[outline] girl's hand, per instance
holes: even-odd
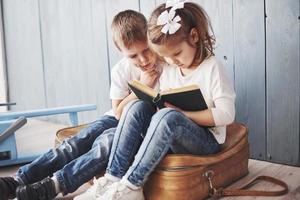
[[[187,117],[190,118],[188,114],[187,115],[188,112],[181,109],[169,103],[165,102],[164,105],[169,108],[172,108],[180,112]]]
[[[182,112],[184,111],[179,108],[167,102],[166,103],[165,101],[164,106],[168,108],[172,108],[178,111],[184,113]]]
[[[175,109],[180,112],[188,118],[190,119],[199,125],[204,126],[215,126],[215,124],[213,116],[211,110],[209,109],[204,110],[200,111],[185,111],[169,103],[165,102],[164,104],[166,107]]]

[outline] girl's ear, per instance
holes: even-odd
[[[194,44],[198,42],[199,41],[199,37],[198,32],[196,28],[192,28],[190,32],[190,38],[191,40]]]

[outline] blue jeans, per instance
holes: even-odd
[[[121,178],[125,178],[133,184],[139,187],[143,185],[150,174],[155,168],[166,154],[170,151],[177,154],[185,154],[204,155],[216,153],[220,150],[220,146],[212,134],[209,130],[198,125],[192,121],[180,112],[174,109],[166,108],[157,111],[149,103],[142,101],[136,101],[129,104],[125,107],[117,129],[115,135],[108,166],[106,172],[114,176]]]
[[[75,136],[69,139],[64,140],[63,143],[54,149],[50,150],[36,159],[31,163],[21,167],[16,174],[18,180],[24,184],[31,184],[41,180],[49,176],[55,175],[60,185],[60,188],[64,194],[74,192],[79,187],[90,179],[102,170],[104,170],[107,165],[113,138],[118,121],[117,119],[111,116],[103,116],[83,129]]]

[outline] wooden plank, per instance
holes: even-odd
[[[155,0],[141,0],[139,1],[140,7],[140,12],[144,14],[147,19],[148,20],[150,16],[152,11],[153,11],[156,6],[155,4]]]
[[[19,1],[17,0],[3,0],[3,7],[4,29],[6,48],[7,68],[9,91],[9,100],[18,104],[12,107],[12,110],[24,110],[36,108],[43,108],[45,105],[44,84],[43,71],[43,63],[41,45],[38,2],[34,0]]]
[[[92,120],[101,115],[110,108],[109,91],[109,70],[107,54],[107,43],[105,23],[105,13],[103,1],[99,0],[92,0],[86,1],[80,0],[68,1],[55,0],[51,1],[40,1],[41,16],[43,41],[45,66],[47,102],[48,107],[53,107],[92,103],[97,104],[97,111],[79,114],[79,120],[81,124]],[[69,121],[68,116],[54,118],[65,123]]]
[[[223,0],[222,2],[218,0],[204,1],[206,0],[194,0],[194,2],[202,6],[207,13],[210,19],[213,30],[216,38],[215,51],[216,56],[225,66],[232,82],[234,82],[234,66],[233,62],[234,58],[233,49],[233,35],[232,4],[232,0]]]
[[[155,0],[155,1],[156,6],[160,6],[158,5],[162,4],[167,2],[164,0]]]
[[[251,1],[245,0],[241,0],[237,1],[233,1],[234,47],[235,80],[235,87],[237,96],[236,103],[236,116],[237,121],[245,123],[249,128],[249,137],[251,153],[252,158],[265,159],[266,150],[265,149],[266,137],[265,122],[265,97],[266,93],[265,88],[265,51],[264,0],[255,0]]]
[[[105,0],[106,16],[106,20],[107,32],[108,38],[107,36],[108,41],[109,61],[110,67],[112,67],[122,58],[122,54],[119,51],[115,46],[112,39],[111,28],[111,24],[113,19],[115,15],[121,11],[128,9],[130,9],[138,11],[140,10],[139,5],[139,1],[137,0],[116,0],[112,1],[108,0]]]
[[[300,138],[299,133],[299,98],[300,84],[299,61],[300,52],[299,51],[299,34],[299,1],[295,0],[278,1],[268,0],[266,2],[266,10],[267,18],[266,22],[267,46],[267,53],[266,57],[267,61],[267,127],[268,131],[267,138],[267,151],[270,156],[269,160],[277,162],[296,165],[300,166],[299,147]]]

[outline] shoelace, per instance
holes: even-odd
[[[129,189],[124,185],[119,183],[114,183],[118,185],[114,187],[112,185],[112,189],[108,190],[108,191],[107,195],[112,198],[107,199],[109,200],[113,200],[117,198],[118,198],[124,194],[125,193],[123,192],[128,193]],[[127,191],[123,191],[125,190],[127,189]]]
[[[16,189],[19,185],[19,183],[12,178],[10,177],[3,177],[2,179],[4,183],[8,186],[8,190],[9,194],[14,194]],[[9,196],[9,198],[14,198],[14,196]]]
[[[87,191],[87,192],[91,193],[89,192],[94,192],[95,191],[98,184],[97,183],[97,179],[95,178],[94,177],[93,184]]]
[[[36,199],[42,200],[46,200],[54,198],[56,196],[54,188],[55,187],[53,182],[49,179],[47,179],[43,181],[32,185],[32,188],[29,188],[34,190],[32,191],[36,191],[32,194],[36,194]]]
[[[90,194],[95,195],[93,196],[97,197],[101,190],[108,182],[108,180],[106,179],[100,178],[98,179],[94,178],[94,185],[88,190]]]
[[[36,193],[35,193],[37,198],[37,199],[42,200],[46,199],[46,193],[45,195],[46,192],[44,187],[39,188],[37,187],[41,187],[37,185],[34,187],[33,186],[34,191],[36,191]]]

